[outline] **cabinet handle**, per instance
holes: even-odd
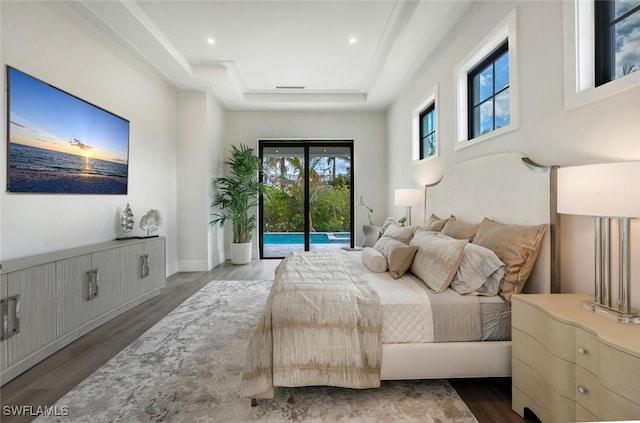
[[[14,296],[8,297],[1,300],[1,309],[2,323],[1,328],[0,341],[7,339],[14,335],[18,334],[20,331],[20,309],[19,294]]]
[[[99,293],[99,269],[96,269],[92,270],[94,282],[94,291],[93,298],[98,297]]]
[[[92,294],[93,288],[92,289],[93,283],[92,284],[93,278],[93,270],[90,270],[86,272],[87,279],[87,283],[88,291],[87,299],[89,302],[92,298]]]
[[[588,354],[588,351],[583,347],[578,347],[578,349],[577,349],[579,354],[584,355]]]
[[[147,255],[143,255],[139,258],[141,258],[141,278],[146,278],[149,274],[149,256]]]
[[[580,385],[578,387],[578,392],[583,395],[589,394],[588,393],[588,389]]]

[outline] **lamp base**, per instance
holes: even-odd
[[[628,314],[614,308],[589,300],[585,300],[581,302],[582,307],[586,310],[623,324],[640,324],[640,314],[635,310],[631,310]]]

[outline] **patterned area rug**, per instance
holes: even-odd
[[[65,417],[39,417],[36,422],[345,422],[477,422],[473,415],[446,380],[420,381],[383,381],[381,389],[357,390],[323,387],[295,388],[276,388],[275,399],[259,401],[257,407],[250,407],[250,400],[239,396],[239,384],[249,337],[267,297],[272,281],[212,281],[173,311],[56,403],[57,407],[67,406],[69,416]]]

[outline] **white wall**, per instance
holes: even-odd
[[[536,1],[508,2],[475,2],[461,21],[446,38],[446,44],[437,49],[436,53],[401,93],[388,112],[389,195],[388,204],[392,204],[391,192],[396,188],[422,184],[437,180],[443,169],[455,163],[476,157],[502,151],[517,151],[527,154],[536,162],[547,165],[567,165],[628,160],[640,160],[640,121],[637,114],[640,109],[640,88],[636,88],[572,110],[565,110],[563,103],[563,82],[565,55],[563,48],[563,2],[540,2]],[[517,8],[517,45],[520,88],[520,129],[455,152],[456,128],[456,88],[454,84],[454,67],[515,8]],[[590,219],[564,216],[562,234],[562,291],[593,293],[593,231]],[[411,166],[411,113],[425,95],[437,84],[439,91],[439,111],[440,155],[437,159]],[[632,225],[632,298],[635,307],[640,308],[640,224],[636,220]]]
[[[387,180],[386,127],[385,113],[379,112],[244,112],[236,111],[227,113],[227,146],[242,143],[255,147],[257,152],[258,139],[312,139],[329,138],[354,140],[354,197],[356,201],[362,196],[365,201],[374,211],[371,220],[380,225],[387,216],[386,198],[385,194],[388,190]],[[362,241],[361,225],[368,223],[366,210],[358,206],[355,211],[355,221],[356,245]]]
[[[137,225],[142,215],[152,208],[158,209],[165,220],[158,233],[167,237],[167,259],[168,275],[177,269],[176,148],[177,95],[175,91],[111,41],[86,24],[74,11],[62,2],[1,2],[1,61],[114,113],[130,120],[129,183],[127,196],[77,195],[36,195],[0,193],[2,260],[110,240],[117,235],[119,212],[129,202],[136,218],[136,234],[143,234]],[[2,131],[3,146],[0,161],[0,186],[6,186],[6,131]],[[4,100],[0,107],[0,116],[6,116]]]

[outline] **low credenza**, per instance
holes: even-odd
[[[158,294],[166,282],[165,253],[165,237],[113,241],[44,254],[5,261],[0,272],[0,385],[3,385],[47,357],[90,331],[139,304]]]
[[[512,296],[512,409],[524,418],[525,407],[529,409],[544,423],[583,421],[634,420],[640,419],[640,326],[621,324],[581,308],[581,301],[594,299],[590,296],[579,294],[522,294]]]

